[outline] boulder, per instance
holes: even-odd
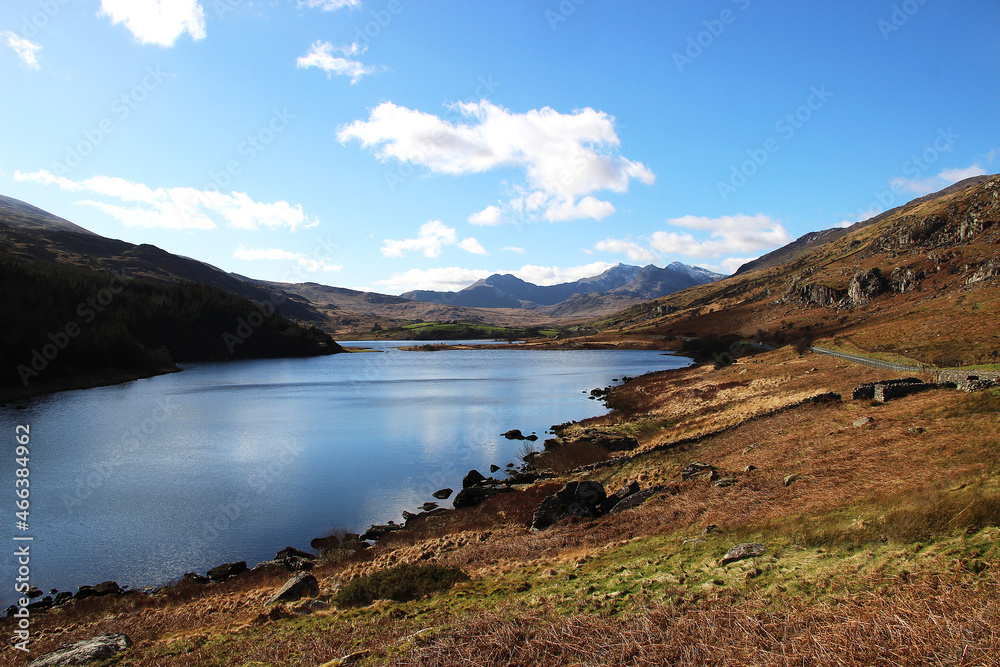
[[[452,494],[453,490],[449,488],[445,488],[432,493],[433,497],[440,500],[445,500],[449,498]]]
[[[372,525],[370,529],[360,537],[361,539],[374,541],[379,539],[388,533],[404,529],[403,525],[397,525],[393,523],[381,525]]]
[[[67,591],[63,591],[58,593],[55,597],[54,601],[54,605],[57,606],[69,601],[73,598],[73,594]]]
[[[626,498],[640,491],[640,487],[637,481],[631,481],[629,484],[624,486],[615,493],[608,496],[598,509],[601,514],[606,514],[612,510],[617,504]]]
[[[420,509],[425,512],[428,512],[438,508],[438,503],[432,502],[426,502],[420,506]]]
[[[761,543],[742,543],[734,546],[723,556],[721,563],[723,566],[728,564],[749,558],[761,557],[766,551],[765,545]]]
[[[678,492],[675,488],[662,485],[656,485],[630,495],[619,502],[610,510],[609,514],[617,514],[640,506],[652,497],[657,494],[664,491],[668,491],[673,495]]]
[[[43,591],[35,586],[30,586],[27,592],[27,598],[32,599],[43,596]]]
[[[491,474],[495,473],[501,469],[500,467],[494,464],[490,464],[490,470]]]
[[[582,482],[571,482],[562,487],[558,492],[544,499],[533,515],[531,523],[532,530],[538,531],[543,530],[560,521],[572,517],[593,518],[601,515],[598,508],[606,499],[606,493],[602,484],[595,481],[584,481]]]
[[[93,587],[95,592],[100,596],[118,594],[122,593],[123,589],[114,581],[105,581]]]
[[[316,560],[316,556],[307,552],[288,546],[280,551],[275,555],[274,560],[281,560],[292,557],[310,560]]]
[[[681,477],[683,481],[687,481],[701,474],[707,474],[711,480],[715,475],[717,470],[713,465],[697,462],[691,462],[681,473]]]
[[[525,440],[526,438],[519,429],[513,429],[509,431],[502,434],[502,437],[506,438],[510,440]]]
[[[221,582],[235,577],[249,570],[245,561],[240,561],[233,563],[226,563],[215,567],[209,570],[207,574],[212,581]]]
[[[43,655],[29,663],[28,667],[57,667],[67,665],[81,665],[89,662],[108,659],[131,646],[132,642],[126,634],[105,634],[86,640],[66,645]]]
[[[319,593],[319,585],[317,580],[312,574],[301,572],[290,579],[269,598],[266,604],[270,605],[282,602],[296,601],[304,597],[316,597]]]
[[[469,488],[478,484],[486,479],[483,475],[474,469],[469,471],[463,479],[463,489]]]
[[[209,578],[193,572],[190,572],[183,575],[180,581],[181,585],[200,585],[209,583],[211,581]]]
[[[527,436],[526,435],[524,439],[528,441],[533,442],[537,441],[539,438],[536,434],[531,434]]]
[[[501,486],[474,486],[469,488],[465,488],[457,494],[453,502],[454,509],[462,509],[476,506],[498,494],[504,492],[512,491],[509,487]]]
[[[873,424],[874,420],[870,417],[863,417],[853,422],[853,427],[860,428]]]

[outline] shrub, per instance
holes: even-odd
[[[415,600],[440,591],[448,589],[458,582],[469,580],[467,576],[457,568],[431,564],[420,565],[412,564],[399,566],[353,579],[336,594],[336,603],[342,607],[360,606],[369,604],[378,599],[388,599],[400,602]]]

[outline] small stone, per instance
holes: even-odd
[[[869,425],[874,423],[874,420],[870,417],[862,417],[854,422],[853,426],[857,428],[861,428]]]
[[[742,543],[732,547],[725,555],[722,559],[721,563],[723,566],[728,564],[749,558],[761,557],[765,552],[766,548],[764,544],[760,543]]]
[[[795,474],[791,474],[786,476],[783,480],[783,484],[787,487],[797,481],[801,479],[801,475],[797,473]]]
[[[755,466],[751,464],[751,465],[746,466],[745,470],[744,468],[744,473],[749,474],[759,469]]]
[[[490,464],[490,473],[494,473],[500,470],[500,467],[494,464]]]
[[[733,476],[729,476],[720,479],[714,483],[716,487],[722,487],[722,488],[734,485],[738,483],[739,479]]]
[[[702,535],[709,535],[717,533],[721,533],[723,532],[720,527],[714,524],[709,524],[702,530]]]

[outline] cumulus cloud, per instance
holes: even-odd
[[[783,246],[794,240],[780,223],[763,214],[752,216],[740,215],[715,218],[699,217],[691,215],[668,220],[669,225],[708,233],[708,238],[699,239],[689,232],[656,231],[650,237],[650,246],[654,251],[665,254],[676,254],[695,258],[720,257],[737,253],[746,253]]]
[[[337,47],[330,42],[316,41],[311,45],[307,54],[296,59],[296,67],[302,69],[313,67],[319,68],[326,72],[328,79],[334,75],[351,77],[351,84],[357,84],[363,76],[372,74],[376,71],[375,67],[363,64],[359,61],[349,58],[366,52],[367,48],[354,43],[347,46]],[[334,55],[335,51],[341,55]]]
[[[108,16],[113,24],[123,23],[140,43],[169,47],[173,46],[177,39],[187,32],[195,41],[206,37],[204,9],[198,0],[101,0],[101,8],[99,15]]]
[[[405,257],[408,252],[418,252],[429,258],[438,257],[445,246],[457,246],[469,253],[483,255],[488,254],[479,242],[473,237],[460,240],[454,228],[448,227],[438,220],[431,220],[421,226],[416,238],[398,240],[394,239],[384,239],[381,251],[384,257]]]
[[[404,292],[412,290],[458,291],[479,280],[491,276],[491,271],[481,270],[473,270],[456,267],[445,267],[429,269],[416,269],[394,274],[390,278],[376,282],[391,292]]]
[[[944,170],[937,175],[922,179],[895,178],[890,181],[892,188],[898,192],[906,192],[916,195],[921,196],[938,191],[968,178],[989,173],[977,163],[967,167]]]
[[[14,52],[24,65],[32,69],[39,69],[40,66],[37,60],[36,54],[42,47],[26,38],[22,37],[11,31],[0,32],[0,37],[6,44]]]
[[[527,219],[555,221],[604,218],[613,213],[615,206],[592,195],[602,191],[625,193],[632,179],[650,185],[656,177],[648,167],[617,154],[620,141],[615,131],[613,116],[587,108],[565,115],[547,107],[522,113],[515,113],[484,100],[450,105],[450,119],[385,102],[371,110],[368,120],[358,120],[337,130],[340,142],[358,141],[362,146],[373,149],[380,161],[396,160],[425,167],[430,173],[456,175],[482,173],[502,168],[522,170],[525,181],[511,186],[511,199],[500,206],[490,205],[469,217],[471,224],[490,225]]]
[[[118,219],[127,226],[176,229],[210,229],[216,226],[215,217],[219,217],[232,228],[254,230],[261,227],[274,228],[286,227],[292,230],[313,227],[319,224],[317,219],[306,215],[301,207],[282,200],[268,203],[255,201],[245,193],[235,191],[228,194],[209,190],[205,191],[187,187],[154,188],[117,177],[97,176],[81,181],[76,181],[42,170],[31,173],[15,172],[15,181],[55,185],[66,191],[91,193],[120,201],[116,203],[87,199],[76,203],[94,207]]]
[[[299,0],[298,7],[318,8],[324,11],[332,11],[344,8],[357,9],[361,8],[362,4],[361,0]]]
[[[302,254],[276,248],[266,249],[258,249],[250,248],[240,245],[233,253],[234,258],[250,261],[292,261],[302,270],[310,272],[324,271],[329,272],[343,270],[342,266]]]
[[[626,254],[630,260],[644,262],[652,262],[657,259],[656,254],[647,248],[634,241],[614,239],[609,238],[599,242],[595,246],[595,250],[620,254]]]

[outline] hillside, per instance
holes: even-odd
[[[689,290],[623,311],[599,324],[604,329],[636,330],[670,336],[726,336],[781,344],[807,340],[840,349],[914,363],[942,366],[991,364],[1000,345],[996,325],[1000,304],[1000,177],[979,178],[908,204],[875,221],[848,229],[839,237],[816,246],[797,242],[775,254],[795,257],[791,262],[742,272],[721,281]]]
[[[176,369],[176,362],[333,354],[344,350],[325,333],[287,320],[275,308],[281,301],[257,303],[205,284],[186,282],[164,283],[113,272],[102,272],[48,261],[26,260],[0,252],[0,299],[15,316],[7,319],[0,333],[0,387],[6,397],[150,375]]]

